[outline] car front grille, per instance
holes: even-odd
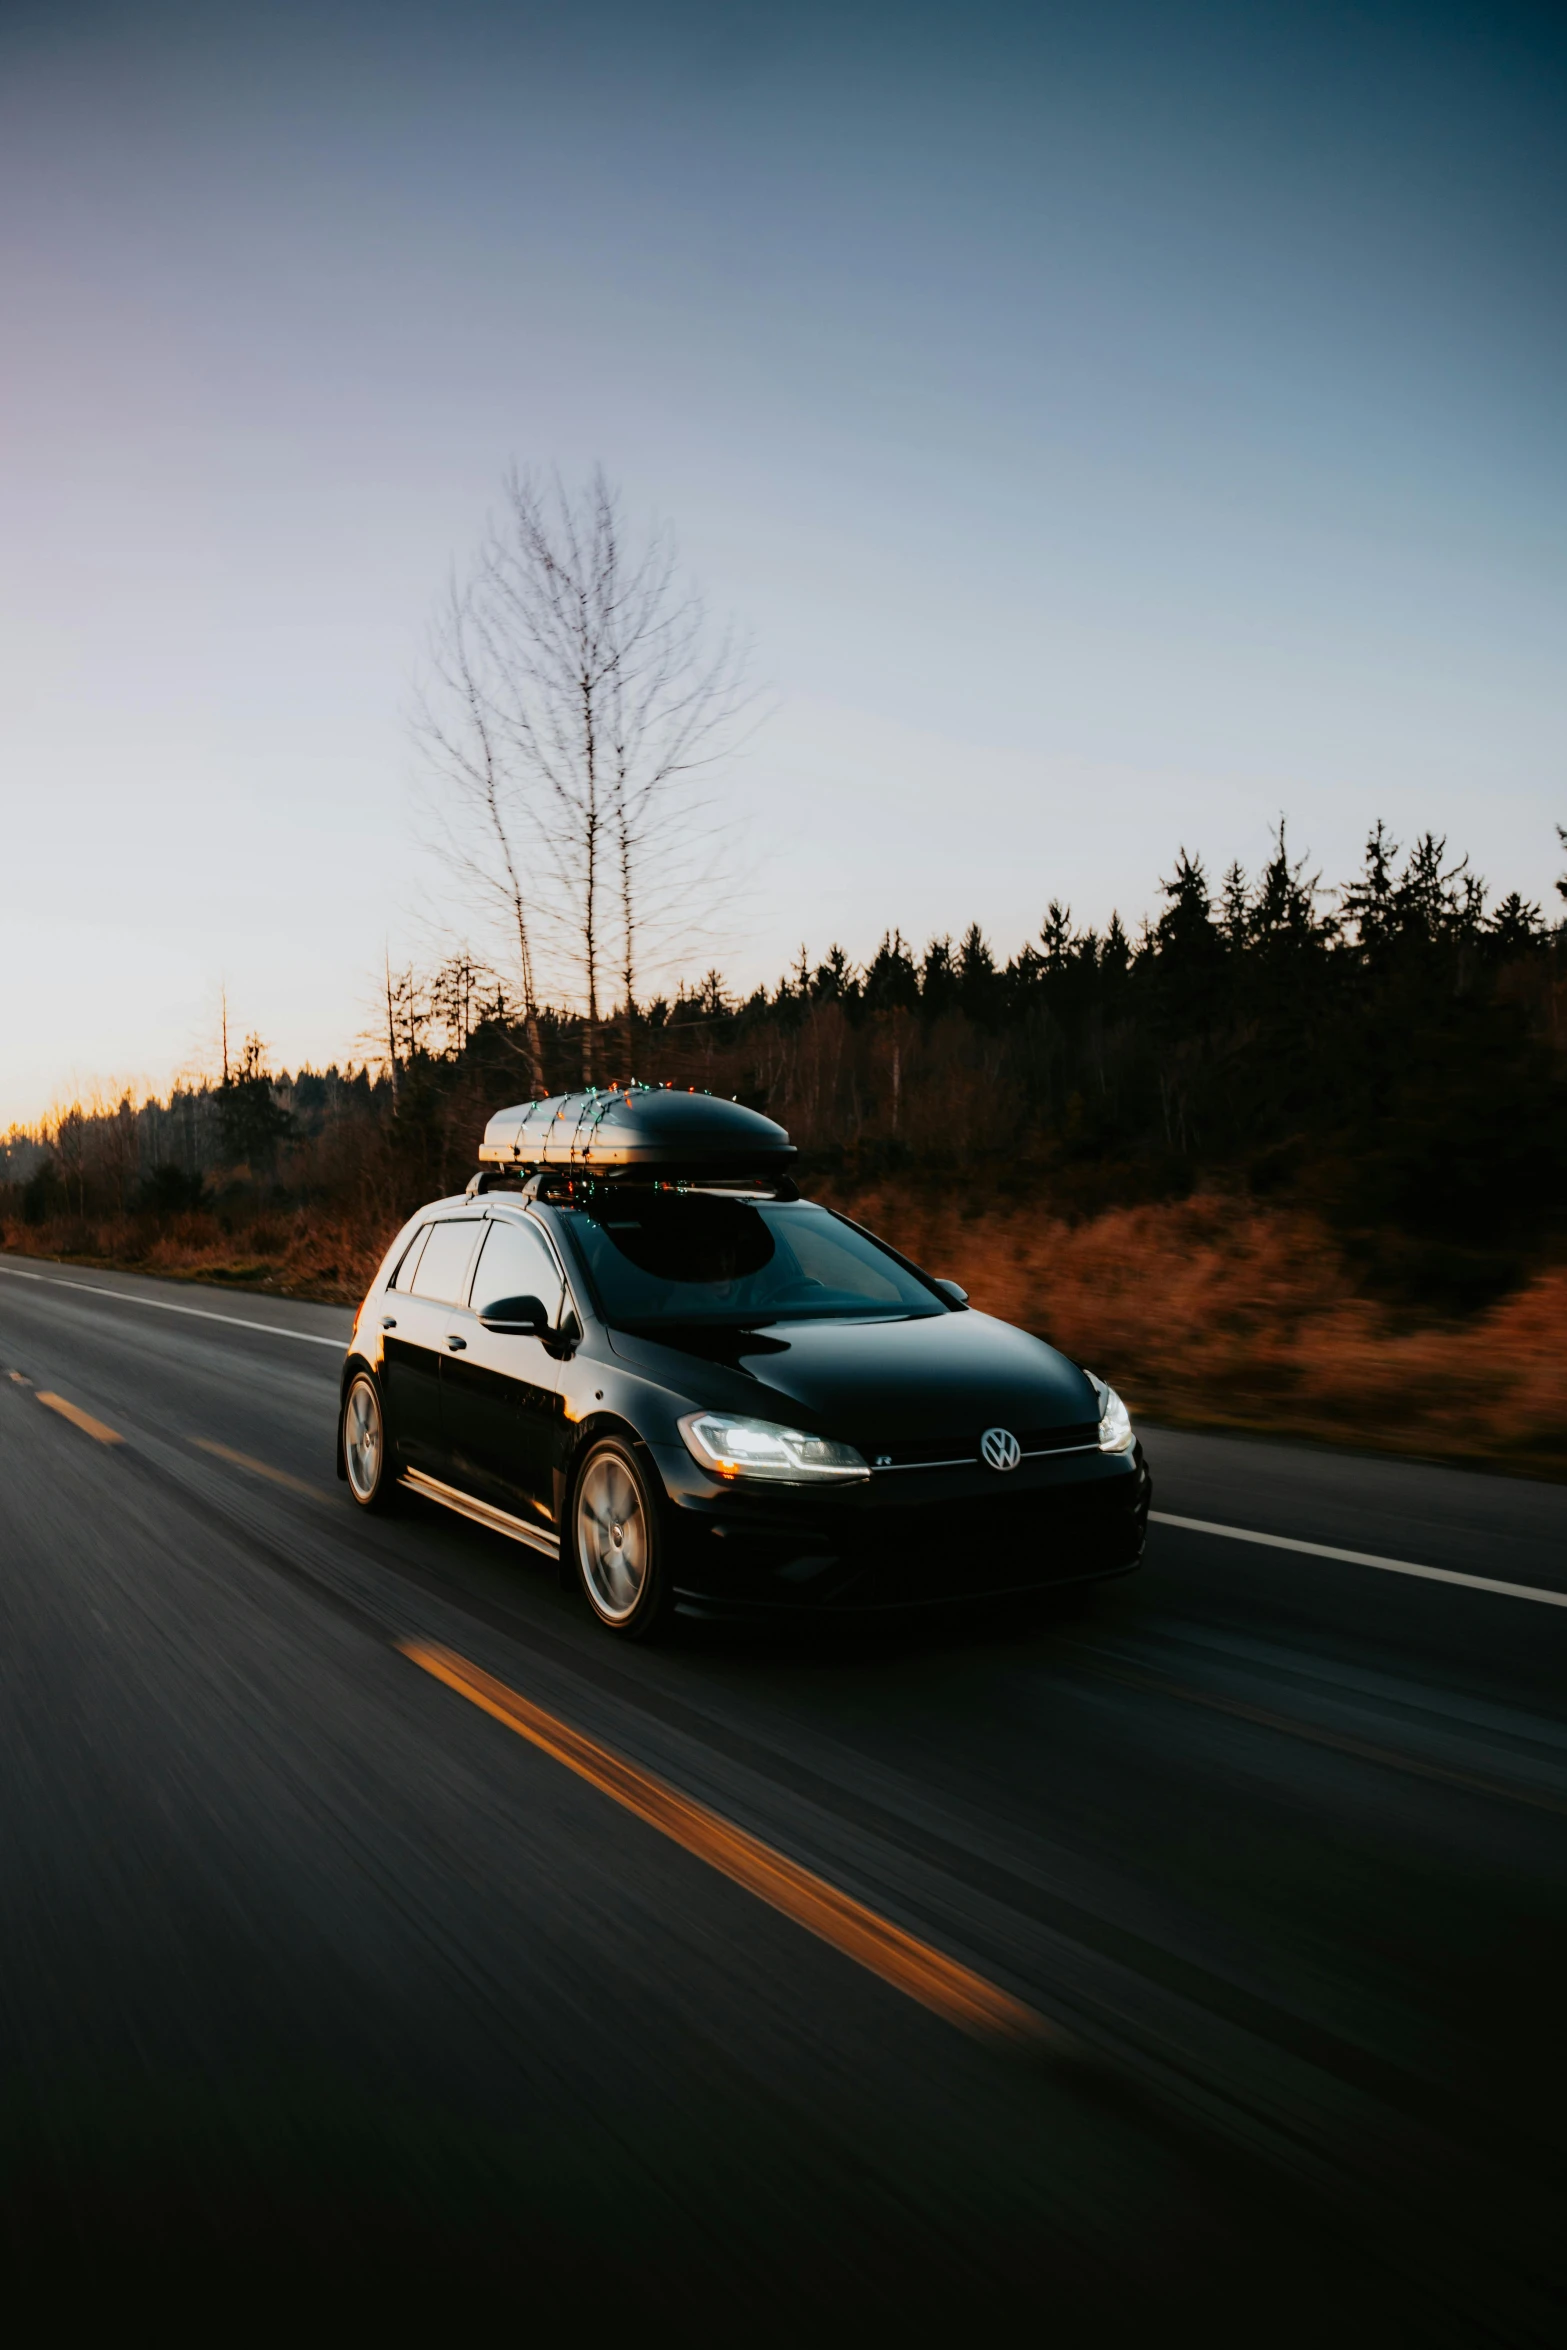
[[[874,1471],[892,1471],[976,1464],[979,1460],[980,1428],[956,1434],[914,1441],[882,1443],[870,1439],[859,1447]],[[1014,1429],[1024,1458],[1098,1447],[1098,1423],[1090,1422],[1038,1429]]]

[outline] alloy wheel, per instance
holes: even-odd
[[[606,1450],[589,1462],[579,1483],[575,1515],[578,1555],[589,1598],[600,1615],[611,1624],[623,1624],[633,1615],[646,1590],[651,1560],[650,1534],[641,1493],[627,1463],[614,1451]]]
[[[376,1496],[383,1469],[385,1454],[385,1431],[379,1396],[373,1382],[362,1374],[353,1381],[344,1409],[344,1461],[351,1488],[357,1500],[368,1503]]]

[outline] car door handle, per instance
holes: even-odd
[[[467,1341],[462,1337],[455,1334],[448,1334],[446,1342],[450,1351],[466,1351]]]
[[[397,1325],[396,1317],[386,1316],[381,1317],[381,1327],[384,1329],[395,1329]]]

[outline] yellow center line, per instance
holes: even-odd
[[[198,1449],[307,1498],[322,1500],[330,1498],[322,1488],[313,1485],[252,1456],[242,1453],[214,1440],[194,1436],[190,1441]]]
[[[37,1400],[101,1443],[112,1445],[121,1444],[124,1440],[121,1435],[66,1399],[51,1391],[37,1391]]]
[[[1020,2040],[1048,2037],[1051,2029],[1033,2010],[941,1952],[925,1944],[848,1895],[591,1738],[553,1716],[456,1654],[412,1639],[397,1644],[410,1660],[526,1739],[632,1813],[890,1984],[974,2035]]]

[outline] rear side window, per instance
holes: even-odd
[[[417,1232],[387,1284],[388,1288],[407,1292],[411,1290],[414,1277],[430,1228],[425,1226]]]
[[[464,1293],[468,1268],[481,1227],[477,1220],[435,1224],[431,1229],[411,1281],[404,1284],[417,1296],[447,1303],[460,1302]]]

